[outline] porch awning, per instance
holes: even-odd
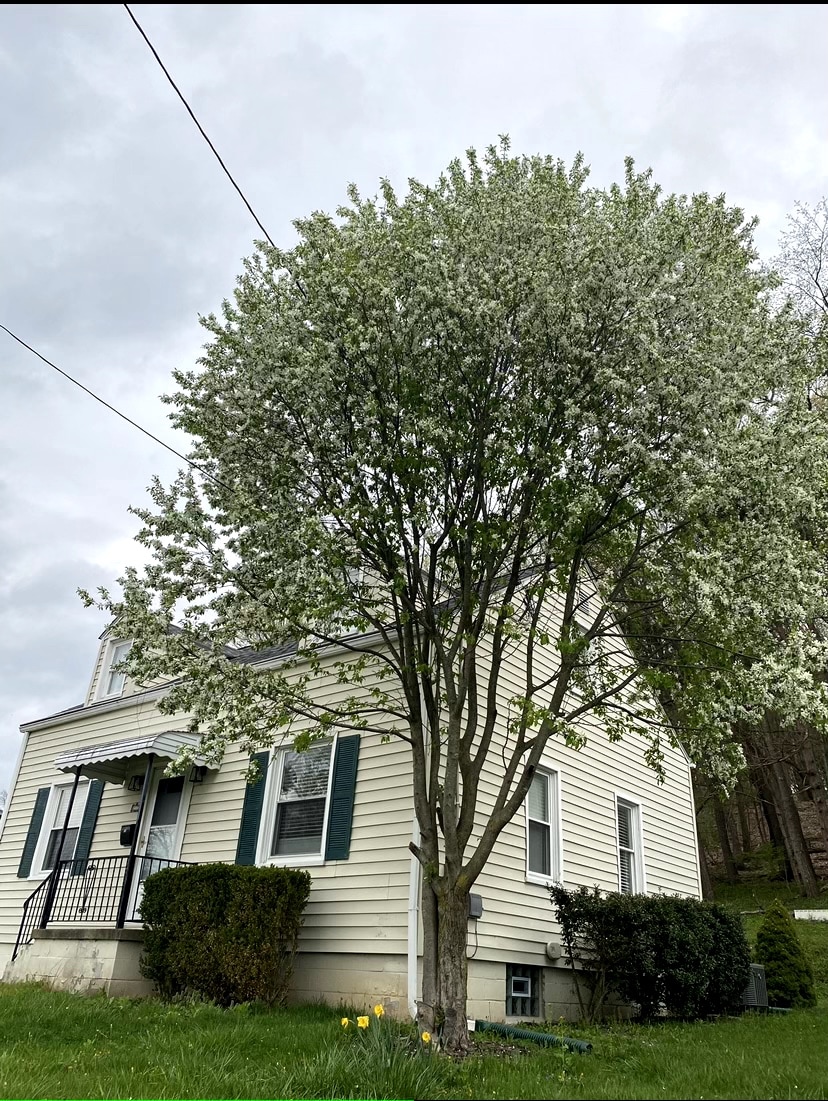
[[[153,736],[141,735],[97,745],[82,747],[61,754],[55,761],[56,770],[67,773],[75,773],[81,768],[84,776],[114,783],[121,783],[136,770],[137,758],[147,758],[151,753],[159,760],[173,760],[182,747],[198,747],[199,736],[190,732],[176,731],[167,731]],[[197,755],[193,763],[204,766],[204,760]]]

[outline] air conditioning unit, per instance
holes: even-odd
[[[747,1008],[768,1008],[768,1000],[765,971],[764,965],[750,964],[750,979],[742,994],[742,1004]]]

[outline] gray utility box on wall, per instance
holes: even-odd
[[[483,913],[483,903],[482,896],[478,894],[470,893],[469,898],[469,911],[468,915],[470,919],[479,919]]]

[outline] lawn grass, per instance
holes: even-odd
[[[586,1029],[563,1025],[562,1032],[591,1040],[594,1053],[582,1056],[527,1045],[525,1052],[507,1056],[481,1036],[477,1043],[478,1054],[459,1065],[441,1057],[412,1058],[362,1052],[358,1045],[343,1044],[337,1011],[318,1006],[258,1013],[245,1007],[225,1011],[204,1003],[164,1004],[58,994],[33,985],[0,986],[0,1098],[384,1098],[678,1098],[828,1098],[828,1006],[781,1016],[756,1015],[697,1024],[622,1025]]]
[[[758,879],[754,880],[744,879],[737,885],[716,882],[714,889],[716,901],[722,902],[740,911],[748,911],[765,908],[777,897],[792,911],[796,909],[828,909],[828,888],[816,898],[807,898],[800,893],[796,885],[783,881],[776,882]]]
[[[244,1005],[227,1011],[202,1002],[167,1003],[59,994],[34,985],[0,986],[0,1098],[477,1098],[616,1099],[688,1098],[828,1099],[828,924],[796,922],[797,931],[814,968],[820,997],[819,1008],[782,1015],[756,1015],[689,1024],[665,1022],[650,1026],[627,1024],[585,1028],[562,1024],[552,1030],[591,1041],[594,1052],[587,1056],[517,1044],[513,1055],[504,1052],[501,1037],[476,1036],[474,1055],[460,1065],[438,1055],[411,1057],[388,1021],[388,1044],[363,1044],[364,1036],[343,1036],[338,1011],[320,1005],[264,1012]],[[790,909],[813,906],[784,884],[759,883],[717,889],[717,898],[740,911],[762,909],[778,896]],[[749,939],[753,940],[762,915],[744,917]]]
[[[754,1099],[828,1098],[828,1009],[822,1008],[779,1016],[755,1015],[694,1024],[664,1023],[655,1025],[617,1024],[607,1028],[568,1029],[569,1034],[591,1040],[594,1053],[585,1056],[565,1055],[557,1049],[511,1062],[508,1066],[484,1057],[477,1073],[468,1068],[480,1098],[652,1099],[657,1098]]]
[[[332,1030],[331,1010],[311,1007],[252,1016],[245,1008],[227,1011],[202,1003],[168,1005],[154,1000],[136,1001],[54,993],[33,985],[0,986],[0,1095],[5,1098],[202,1098],[279,1097],[297,1053],[321,1049]]]

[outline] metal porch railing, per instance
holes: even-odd
[[[12,957],[13,961],[22,947],[31,942],[35,931],[56,923],[105,925],[113,924],[120,929],[127,922],[140,921],[141,891],[133,889],[150,875],[164,868],[182,866],[190,862],[147,856],[123,855],[60,862],[24,902],[22,918]]]

